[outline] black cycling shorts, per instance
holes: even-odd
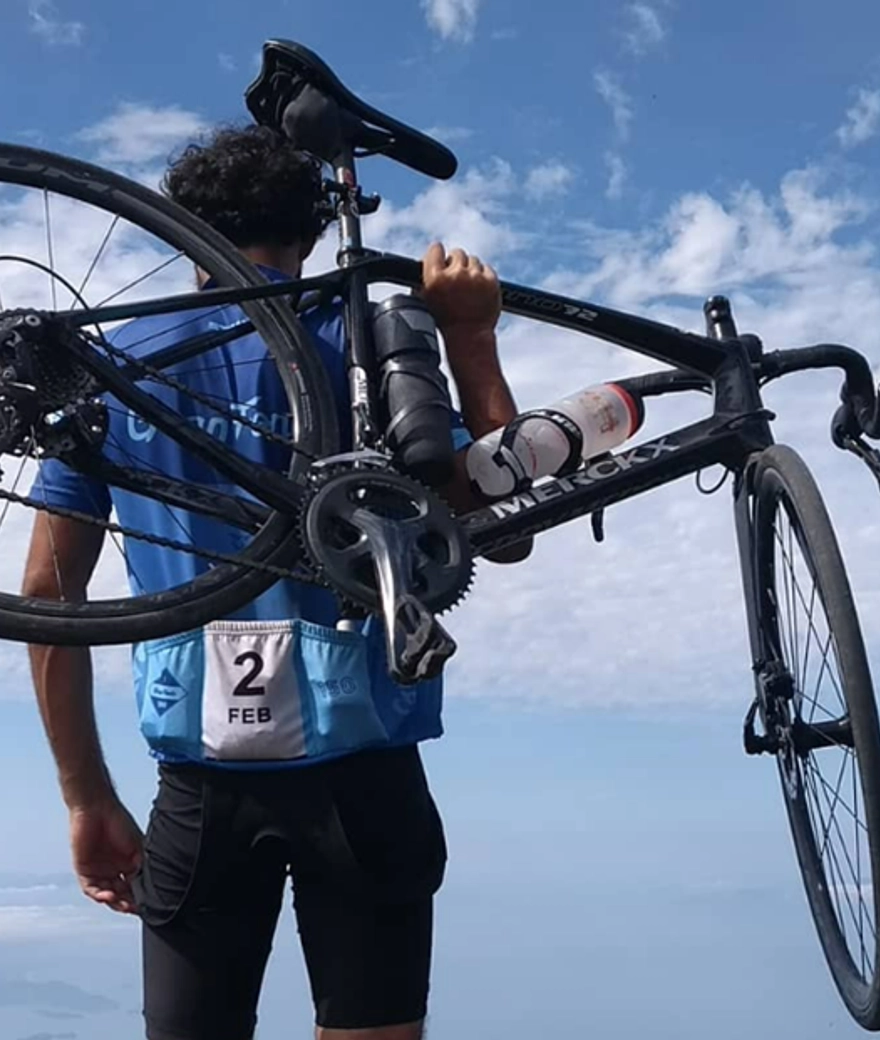
[[[274,772],[230,772],[193,766],[161,766],[159,788],[146,833],[144,863],[133,884],[143,927],[144,1012],[149,1040],[250,1040],[255,1030],[258,999],[288,876],[292,878],[295,911],[314,1002],[316,1023],[326,1028],[359,1029],[420,1021],[426,1014],[431,955],[433,897],[442,883],[447,858],[443,826],[425,777],[417,747],[359,753],[334,762]]]

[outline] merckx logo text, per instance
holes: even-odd
[[[677,451],[679,446],[665,436],[656,441],[635,448],[625,453],[600,458],[584,469],[566,477],[553,480],[504,501],[493,504],[490,508],[499,519],[518,514],[539,504],[571,493],[580,488],[591,485],[630,470],[635,466],[656,460],[665,454]]]

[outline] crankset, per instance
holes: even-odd
[[[302,513],[301,528],[305,550],[319,579],[337,592],[343,602],[384,618],[390,675],[397,682],[407,685],[439,675],[457,646],[434,615],[454,607],[465,595],[473,578],[474,561],[466,537],[447,506],[423,485],[388,468],[384,460],[355,462],[356,455],[347,460],[315,466],[313,489]]]

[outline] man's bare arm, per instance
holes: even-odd
[[[87,647],[63,647],[31,645],[29,651],[33,681],[42,720],[57,767],[63,797],[70,810],[113,798],[113,789],[100,744],[94,710],[91,654]],[[23,584],[23,595],[79,602],[85,600],[87,587],[101,550],[103,532],[100,528],[41,512],[35,521]]]
[[[447,256],[439,242],[429,249],[423,261],[424,283],[422,293],[437,322],[445,342],[447,362],[459,394],[462,415],[466,427],[475,440],[505,425],[516,417],[517,409],[500,364],[495,329],[501,310],[500,288],[494,271],[478,259],[456,248]],[[466,471],[466,449],[457,453],[455,477],[442,492],[459,515],[481,507],[490,501],[472,487]],[[497,563],[518,563],[531,554],[532,538],[485,557]]]

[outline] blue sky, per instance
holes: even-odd
[[[704,296],[729,292],[743,328],[759,332],[771,349],[828,339],[851,343],[880,367],[877,161],[880,153],[880,8],[866,0],[719,3],[714,0],[530,4],[519,0],[394,0],[326,5],[264,0],[259,4],[8,0],[0,42],[0,137],[91,158],[152,182],[170,151],[207,124],[246,117],[242,99],[266,37],[290,37],[316,50],[370,102],[447,140],[462,159],[455,181],[437,186],[379,159],[363,165],[361,179],[387,201],[365,227],[369,243],[417,255],[434,235],[477,252],[508,276],[699,329]],[[450,622],[461,649],[449,671],[448,737],[425,751],[451,839],[451,875],[440,900],[432,1039],[517,1040],[551,1034],[698,1039],[857,1036],[832,990],[801,893],[772,765],[743,757],[738,736],[750,683],[728,495],[705,498],[687,481],[609,512],[606,544],[596,548],[584,523],[545,536],[526,565],[481,569],[475,592]],[[21,647],[3,646],[0,663],[9,679],[0,701],[0,1031],[4,1037],[102,1040],[137,1035],[137,935],[129,924],[88,905],[70,886],[64,817],[28,687]],[[780,438],[797,445],[819,476],[847,556],[872,656],[880,663],[880,501],[867,473],[829,447],[827,431],[838,388],[835,377],[804,375],[768,392]],[[520,405],[539,405],[590,382],[644,370],[645,363],[613,349],[511,321],[502,335],[502,356]],[[124,650],[99,652],[99,716],[111,765],[127,802],[143,821],[152,795],[153,771],[136,734]],[[293,927],[285,921],[267,984],[261,1040],[307,1034],[310,1017]],[[698,416],[701,403],[679,401],[650,409],[648,432]],[[26,531],[0,562],[4,587],[14,582]],[[315,271],[333,263],[330,239],[311,261]],[[0,245],[14,225],[0,208]]]

